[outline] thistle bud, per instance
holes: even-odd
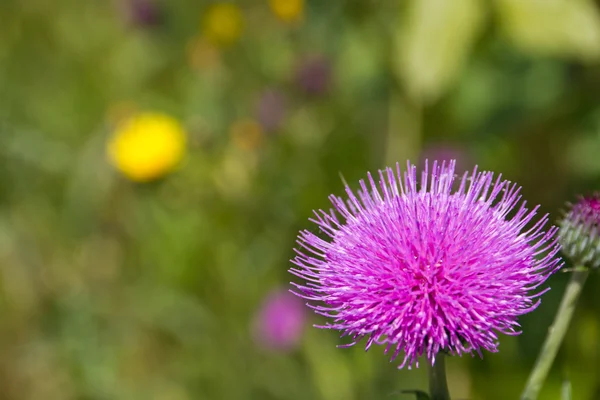
[[[560,222],[559,240],[562,246],[562,251],[574,264],[592,268],[600,268],[600,193],[597,192],[590,196],[581,197],[575,204],[570,204],[567,212],[564,217]]]

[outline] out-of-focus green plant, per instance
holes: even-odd
[[[329,194],[341,192],[340,173],[351,183],[367,169],[420,156],[423,149],[445,145],[469,154],[467,165],[500,170],[523,185],[526,198],[554,213],[570,195],[600,185],[598,157],[593,151],[598,111],[598,6],[590,0],[512,1],[462,0],[448,4],[435,0],[399,2],[239,1],[232,2],[136,0],[106,2],[4,0],[0,10],[0,332],[2,398],[10,399],[284,399],[385,398],[407,388],[426,389],[425,371],[398,372],[380,358],[355,350],[335,350],[336,336],[308,329],[294,350],[267,350],[253,338],[255,317],[270,290],[285,285],[295,234]],[[503,351],[485,360],[447,360],[452,398],[503,399],[517,397],[558,301],[565,278],[559,275],[537,313],[522,320],[525,333],[520,339],[502,338]],[[119,129],[117,122],[149,109],[177,120],[185,133],[185,157],[147,182],[130,181],[111,165],[105,149]],[[574,399],[589,399],[596,389],[589,372],[600,355],[567,345],[558,360],[569,367]],[[600,309],[598,297],[584,295],[573,324],[592,326]],[[561,377],[552,370],[542,396],[561,392]],[[274,104],[285,107],[261,107],[266,92],[276,92]],[[579,342],[579,331],[567,333],[566,343]],[[592,350],[593,333],[583,339]],[[147,155],[143,140],[135,149]],[[598,285],[592,276],[586,285]]]

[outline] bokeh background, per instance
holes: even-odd
[[[412,399],[400,390],[427,388],[425,369],[397,370],[380,349],[337,349],[338,334],[311,328],[319,320],[287,292],[292,277],[287,271],[298,231],[308,227],[312,209],[329,207],[327,195],[343,191],[342,178],[353,185],[369,171],[398,162],[456,158],[460,169],[489,168],[522,185],[525,199],[557,219],[565,202],[600,187],[600,3],[589,0],[254,0],[225,3],[185,0],[0,0],[0,365],[0,399],[289,400]],[[501,338],[500,353],[447,360],[450,389],[456,399],[517,399],[564,289],[567,273],[558,273],[549,282],[552,287],[538,310],[522,318],[523,335]],[[593,274],[541,399],[558,399],[564,378],[573,384],[573,399],[600,400],[600,278]]]

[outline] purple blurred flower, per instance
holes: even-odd
[[[152,0],[126,0],[124,5],[129,19],[133,24],[143,26],[153,26],[159,24],[162,18],[162,14],[157,4]]]
[[[270,293],[262,304],[254,322],[254,332],[256,341],[264,347],[274,350],[290,350],[297,346],[302,336],[306,319],[303,302],[286,290],[277,290]]]
[[[391,168],[379,172],[379,184],[368,174],[370,187],[362,180],[356,196],[347,186],[348,201],[331,195],[335,212],[317,211],[313,220],[328,238],[322,239],[307,229],[299,233],[297,254],[289,271],[308,282],[296,285],[301,297],[317,302],[310,305],[316,312],[333,320],[320,328],[339,330],[352,341],[343,347],[355,345],[363,338],[367,338],[366,349],[373,344],[386,345],[386,353],[392,348],[392,361],[404,350],[404,359],[400,366],[418,364],[417,358],[425,353],[432,364],[438,352],[446,351],[453,355],[476,352],[482,357],[482,350],[497,351],[499,334],[519,335],[517,317],[535,309],[544,290],[531,293],[562,265],[555,256],[559,249],[555,235],[557,228],[542,232],[548,216],[542,217],[524,232],[524,227],[535,219],[537,207],[530,211],[520,202],[519,187],[498,177],[495,181],[492,172],[474,172],[462,176],[458,190],[452,191],[455,176],[455,162],[434,164],[430,174],[426,166],[419,183],[415,167],[409,164],[403,176],[398,165],[396,175]]]
[[[560,223],[559,239],[562,245],[562,251],[566,255],[574,262],[579,265],[595,268],[600,268],[600,193],[596,193],[590,196],[581,197],[577,203],[569,205],[569,210]]]
[[[325,93],[329,88],[331,81],[331,64],[325,57],[313,57],[302,62],[296,72],[296,80],[297,84],[301,89],[310,94],[317,95]]]
[[[261,95],[258,102],[256,111],[257,119],[266,131],[273,131],[278,129],[285,117],[286,111],[286,100],[282,93],[276,90],[266,90]]]

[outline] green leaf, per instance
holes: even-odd
[[[476,0],[457,0],[450,2],[443,0],[413,0],[409,5],[404,21],[400,24],[396,44],[395,64],[397,72],[403,80],[409,92],[415,99],[427,102],[434,101],[453,83],[459,73],[480,30],[483,14],[480,2]]]
[[[497,0],[498,12],[505,32],[515,45],[531,54],[538,55],[550,55],[579,58],[585,60],[597,59],[600,55],[600,17],[597,9],[591,0]]]

